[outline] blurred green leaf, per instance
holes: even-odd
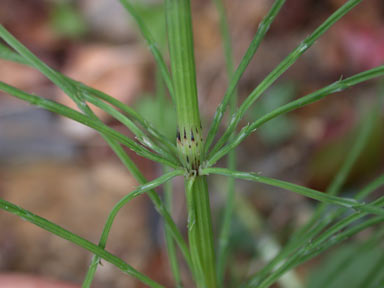
[[[57,1],[54,5],[51,16],[51,24],[54,30],[58,36],[68,38],[76,39],[81,37],[85,34],[86,30],[86,25],[84,20],[80,13],[76,9],[70,2],[66,1]]]

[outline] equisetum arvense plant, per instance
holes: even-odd
[[[136,270],[121,259],[105,250],[111,226],[118,211],[132,199],[146,193],[163,219],[170,264],[176,287],[183,287],[183,277],[179,267],[186,265],[197,288],[225,287],[229,233],[232,216],[234,212],[234,179],[243,179],[281,188],[321,202],[308,223],[295,232],[290,241],[266,262],[265,266],[250,276],[242,287],[269,287],[278,281],[283,287],[302,287],[293,270],[297,266],[369,227],[377,226],[384,221],[383,197],[367,203],[363,200],[384,183],[384,174],[374,180],[352,198],[345,198],[338,195],[352,167],[365,144],[373,125],[370,116],[363,124],[358,137],[352,146],[345,162],[325,193],[294,184],[253,173],[236,171],[236,157],[234,150],[244,139],[269,120],[365,81],[384,76],[383,65],[337,81],[296,100],[287,103],[239,129],[242,118],[255,101],[308,49],[336,22],[358,4],[362,0],[349,0],[324,21],[314,32],[305,39],[272,71],[255,88],[237,108],[236,91],[238,83],[273,21],[285,3],[285,0],[275,0],[261,23],[255,36],[236,69],[233,64],[230,40],[223,3],[219,0],[214,1],[219,13],[229,82],[227,90],[219,106],[204,140],[200,117],[196,81],[190,0],[165,0],[164,7],[168,41],[170,69],[155,42],[150,30],[128,0],[119,1],[135,20],[155,59],[162,79],[174,103],[177,114],[177,129],[174,142],[168,139],[133,109],[108,95],[67,77],[51,68],[40,60],[0,25],[0,58],[34,67],[66,93],[77,105],[80,112],[45,98],[25,92],[0,81],[0,90],[19,99],[69,118],[98,131],[118,157],[141,185],[121,199],[110,213],[99,241],[97,245],[55,224],[5,200],[0,198],[0,208],[14,214],[60,237],[80,246],[94,254],[82,287],[90,287],[93,278],[101,259],[114,265],[123,272],[136,278],[149,287],[164,287]],[[188,210],[187,236],[186,239],[171,217],[170,190],[164,202],[153,189],[168,182],[176,176],[184,176],[186,203]],[[212,174],[228,176],[225,210],[216,248],[213,234],[207,177]],[[143,157],[163,165],[166,172],[155,180],[148,181],[125,152],[123,146],[127,147]],[[88,103],[95,105],[123,124],[135,135],[135,140],[109,127],[96,117]],[[230,116],[223,135],[218,135],[219,128],[223,121],[226,110],[230,110]],[[377,243],[384,235],[382,227],[372,236],[371,243]],[[214,165],[228,155],[228,168],[219,168]],[[330,204],[339,207],[330,212],[326,209]],[[181,252],[182,260],[177,257],[176,248]]]

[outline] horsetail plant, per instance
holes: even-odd
[[[237,108],[237,85],[272,23],[285,3],[285,0],[275,0],[266,16],[260,23],[258,31],[238,66],[234,69],[229,32],[222,0],[214,0],[219,13],[229,80],[228,88],[216,112],[204,142],[198,101],[190,0],[165,0],[164,8],[167,31],[170,62],[170,72],[153,36],[133,4],[126,0],[119,0],[137,23],[158,65],[158,72],[175,105],[177,116],[177,128],[175,140],[171,141],[136,111],[112,97],[61,74],[45,64],[0,25],[0,37],[6,44],[0,44],[0,58],[34,67],[69,96],[77,105],[80,112],[48,99],[26,92],[0,81],[1,91],[42,108],[74,120],[98,131],[118,157],[141,185],[121,199],[110,213],[97,245],[55,224],[5,200],[0,198],[0,208],[24,219],[91,252],[94,256],[82,286],[90,287],[99,262],[103,259],[150,287],[164,287],[158,283],[139,272],[121,259],[105,250],[111,227],[119,210],[132,199],[146,193],[163,219],[169,257],[176,287],[183,287],[183,278],[179,266],[181,260],[185,262],[197,288],[225,287],[226,267],[230,226],[234,208],[235,178],[261,183],[288,190],[320,202],[310,221],[296,232],[288,243],[261,269],[249,277],[243,287],[270,287],[287,272],[365,229],[382,224],[384,220],[383,197],[369,203],[363,202],[373,191],[384,184],[384,175],[380,176],[351,198],[340,197],[338,194],[365,144],[373,121],[364,122],[359,136],[339,173],[325,193],[291,183],[252,173],[236,171],[236,161],[235,148],[255,130],[274,118],[361,83],[384,75],[384,65],[374,68],[335,82],[305,96],[279,107],[237,131],[236,130],[246,112],[279,77],[336,22],[358,4],[362,0],[349,0],[320,25],[314,32],[300,43],[250,94]],[[229,180],[224,219],[221,227],[217,250],[214,239],[207,177],[213,174],[227,176]],[[184,176],[186,203],[188,211],[187,242],[171,216],[171,206],[172,192],[168,182],[176,176]],[[158,178],[148,182],[124,150],[123,145],[141,156],[163,165],[165,173]],[[88,103],[94,104],[128,128],[135,135],[133,139],[107,126],[94,114]],[[222,137],[217,136],[228,105],[231,116]],[[162,184],[167,185],[165,201],[153,190]],[[223,156],[228,156],[228,169],[214,166]],[[330,204],[339,207],[331,213],[325,213]],[[180,250],[183,259],[176,257],[176,249]],[[382,228],[374,237],[383,237]]]

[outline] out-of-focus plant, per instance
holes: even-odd
[[[363,147],[372,126],[372,119],[376,113],[364,120],[361,130],[338,174],[325,193],[291,183],[250,172],[236,171],[236,156],[233,151],[245,139],[260,127],[279,116],[361,83],[384,75],[384,65],[337,81],[307,95],[282,105],[264,114],[238,130],[241,121],[252,106],[277,79],[336,22],[358,4],[362,0],[349,0],[324,21],[316,30],[305,39],[269,74],[255,88],[240,105],[236,105],[237,85],[270,26],[284,4],[286,0],[275,0],[266,16],[261,22],[254,38],[237,68],[233,69],[231,45],[223,4],[220,0],[215,1],[220,17],[220,25],[223,36],[229,82],[227,90],[210,126],[206,139],[203,138],[197,95],[190,0],[165,0],[164,6],[170,61],[170,71],[147,25],[134,5],[127,0],[121,0],[122,5],[136,21],[158,65],[159,73],[176,106],[177,126],[173,142],[159,129],[135,110],[108,95],[69,78],[46,65],[9,33],[4,27],[0,25],[0,37],[8,45],[0,44],[0,58],[31,66],[38,70],[63,91],[78,105],[79,112],[48,99],[22,91],[0,81],[0,90],[32,104],[77,121],[98,131],[127,168],[141,185],[120,200],[110,213],[99,241],[97,245],[55,224],[5,200],[0,198],[0,208],[18,216],[92,252],[94,256],[82,287],[89,287],[101,259],[111,263],[123,272],[135,277],[149,287],[164,287],[158,283],[139,272],[121,259],[105,250],[111,226],[119,210],[132,199],[145,193],[149,196],[158,212],[164,220],[169,256],[176,287],[183,287],[176,250],[179,249],[197,287],[223,287],[226,274],[230,228],[234,210],[234,178],[266,184],[296,193],[320,202],[310,221],[293,234],[290,241],[280,248],[274,245],[276,251],[265,256],[266,265],[248,278],[243,287],[269,287],[278,281],[286,287],[294,287],[282,276],[298,266],[365,229],[381,224],[384,219],[384,197],[368,203],[364,200],[377,188],[384,184],[384,176],[379,177],[351,198],[338,196],[348,174]],[[185,183],[186,205],[188,209],[188,236],[186,241],[170,215],[170,201],[171,193],[168,186],[165,204],[153,189],[178,176],[183,176]],[[216,250],[213,233],[207,179],[213,175],[228,176],[226,204]],[[124,150],[123,145],[141,156],[167,167],[163,176],[148,182]],[[88,103],[100,108],[127,127],[135,135],[132,139],[108,126],[95,116]],[[231,115],[223,134],[219,138],[218,131],[228,105]],[[228,154],[228,168],[219,168],[215,164]],[[382,279],[372,280],[373,276],[366,276],[365,281],[373,285]],[[382,226],[373,237],[382,237]],[[372,269],[371,275],[378,277],[379,270]],[[343,267],[338,267],[338,273],[342,273]]]

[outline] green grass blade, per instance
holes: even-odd
[[[171,162],[156,155],[143,148],[143,147],[127,137],[99,121],[94,120],[83,114],[56,102],[35,95],[29,94],[25,92],[4,83],[0,81],[0,90],[5,92],[20,99],[55,113],[69,118],[96,130],[103,134],[108,136],[128,147],[137,154],[141,156],[157,162],[161,163],[177,169],[178,164]]]
[[[97,255],[101,258],[115,266],[123,272],[132,276],[136,278],[149,287],[158,288],[164,287],[139,272],[119,258],[96,245],[81,237],[43,218],[38,216],[3,199],[0,199],[0,208],[8,212],[16,215],[27,221],[36,225],[58,236],[63,239],[67,240]]]
[[[161,72],[162,77],[173,100],[175,102],[174,90],[167,66],[161,53],[157,46],[157,45],[152,35],[149,30],[140,16],[134,8],[129,2],[128,0],[119,0],[123,6],[135,20],[140,30],[142,35],[147,42],[149,48],[154,57],[157,64]]]
[[[213,141],[216,135],[221,121],[224,115],[225,110],[229,103],[231,98],[235,93],[237,85],[239,81],[252,59],[269,28],[271,24],[279,12],[281,8],[285,2],[285,0],[276,0],[272,6],[268,13],[260,23],[258,30],[245,54],[242,59],[238,67],[233,75],[230,79],[229,85],[222,101],[217,109],[209,131],[207,137],[205,147],[205,151],[207,152]],[[222,35],[228,34],[224,31],[229,29],[225,28],[227,26],[221,19],[221,27],[224,32]],[[226,48],[225,55],[231,55],[231,54],[228,48]],[[223,14],[222,10],[219,5],[219,10],[221,14]],[[227,61],[227,67],[231,66],[230,62]],[[214,0],[217,2],[220,0]],[[226,39],[225,42],[229,42]]]
[[[325,87],[291,102],[280,107],[266,114],[254,122],[242,128],[238,135],[234,139],[231,143],[228,144],[212,156],[207,162],[208,167],[213,165],[230,151],[238,146],[242,141],[263,124],[283,114],[320,100],[325,97],[333,93],[336,93],[344,90],[362,82],[384,76],[384,65],[359,73],[346,79],[337,81]]]
[[[349,0],[328,18],[308,37],[301,42],[296,49],[292,52],[268,75],[251,93],[241,105],[238,110],[233,116],[223,136],[219,140],[212,150],[210,154],[211,155],[215,154],[228,140],[230,136],[235,130],[247,110],[262,94],[267,89],[292,65],[293,65],[300,56],[314,44],[317,39],[321,36],[342,17],[363,0]]]
[[[201,170],[201,175],[215,174],[233,177],[240,179],[252,181],[261,183],[269,185],[291,191],[304,196],[324,203],[333,204],[347,208],[351,208],[357,211],[365,212],[370,213],[377,215],[384,215],[384,210],[371,205],[362,203],[356,200],[351,198],[347,198],[339,197],[332,195],[328,195],[319,191],[284,181],[279,180],[267,177],[261,176],[255,173],[251,173],[235,171],[223,168],[206,168]]]

